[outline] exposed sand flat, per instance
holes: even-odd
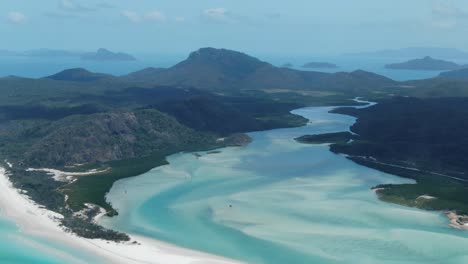
[[[464,215],[459,215],[454,212],[447,212],[446,214],[447,216],[450,220],[450,226],[454,228],[464,230],[468,230],[468,216]]]
[[[21,229],[25,233],[53,240],[78,249],[85,254],[91,254],[103,259],[103,263],[142,264],[165,264],[169,263],[174,264],[222,264],[241,263],[236,261],[216,256],[195,251],[181,248],[159,241],[138,236],[131,235],[131,242],[127,243],[115,243],[102,240],[94,240],[81,238],[75,235],[65,232],[59,227],[57,219],[59,219],[63,216],[42,208],[41,208],[32,201],[26,196],[13,187],[6,173],[5,169],[0,167],[0,202],[1,214],[15,222]],[[68,256],[78,263],[83,262],[73,256]],[[135,240],[139,243],[132,244]]]
[[[94,169],[84,172],[66,172],[54,169],[44,168],[38,168],[40,169],[33,168],[29,168],[25,171],[42,171],[47,173],[54,176],[52,177],[57,181],[63,181],[65,182],[72,181],[74,177],[87,176],[106,172],[110,169],[106,169],[100,170]]]
[[[430,200],[437,199],[436,197],[428,195],[422,195],[416,198],[417,199],[421,199]]]

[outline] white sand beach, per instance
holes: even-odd
[[[41,208],[26,196],[13,187],[9,179],[5,169],[0,167],[0,204],[1,214],[15,222],[20,227],[21,231],[31,235],[37,236],[62,243],[78,249],[86,254],[93,254],[103,259],[103,263],[147,264],[152,263],[159,264],[222,264],[241,263],[236,261],[179,247],[155,240],[133,235],[131,235],[131,242],[127,243],[115,243],[102,240],[94,240],[81,238],[75,235],[65,232],[58,224],[57,220],[63,216],[42,208]],[[136,240],[139,244],[131,244]],[[76,262],[81,262],[78,258]]]

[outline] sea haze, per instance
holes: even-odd
[[[346,131],[355,120],[351,117],[327,113],[331,107],[302,108],[293,112],[311,119],[310,125],[303,127],[252,133],[253,143],[244,148],[226,148],[214,153],[210,152],[177,154],[169,157],[169,165],[157,168],[143,175],[116,182],[107,197],[119,211],[118,217],[102,219],[102,225],[126,232],[141,234],[187,247],[259,264],[309,263],[382,263],[386,264],[407,263],[419,264],[436,263],[468,263],[468,238],[466,234],[450,228],[446,217],[441,213],[424,211],[381,202],[370,188],[380,183],[411,183],[412,181],[379,172],[356,164],[339,155],[330,152],[327,145],[306,145],[295,142],[293,138],[306,134]]]

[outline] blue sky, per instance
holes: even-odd
[[[287,0],[218,0],[14,0],[0,0],[0,31],[2,35],[0,49],[21,50],[39,48],[50,48],[92,50],[102,47],[120,51],[161,53],[165,52],[178,53],[187,52],[205,46],[221,47],[256,53],[299,54],[337,54],[345,52],[362,51],[415,46],[452,47],[468,50],[466,39],[468,31],[468,1],[416,0]]]

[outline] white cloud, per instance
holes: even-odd
[[[135,23],[141,22],[142,21],[142,17],[137,13],[133,11],[125,10],[121,12],[121,16],[125,17],[126,18],[132,22]]]
[[[23,24],[27,22],[27,16],[24,14],[20,12],[14,11],[7,13],[7,18],[9,22],[16,24]]]
[[[230,18],[229,17],[229,13],[227,9],[223,8],[212,8],[204,10],[202,14],[203,18],[216,22],[229,22]]]
[[[432,23],[434,27],[438,28],[447,29],[454,29],[459,25],[462,20],[468,19],[468,13],[461,9],[448,2],[438,2],[433,5],[432,10],[433,19]]]
[[[225,8],[219,7],[215,8],[211,8],[203,10],[201,17],[203,21],[214,23],[251,23],[253,22],[251,18],[238,14],[234,13],[229,10]]]
[[[145,20],[152,21],[165,22],[167,19],[164,13],[161,12],[157,10],[150,12],[145,15],[144,18]]]

